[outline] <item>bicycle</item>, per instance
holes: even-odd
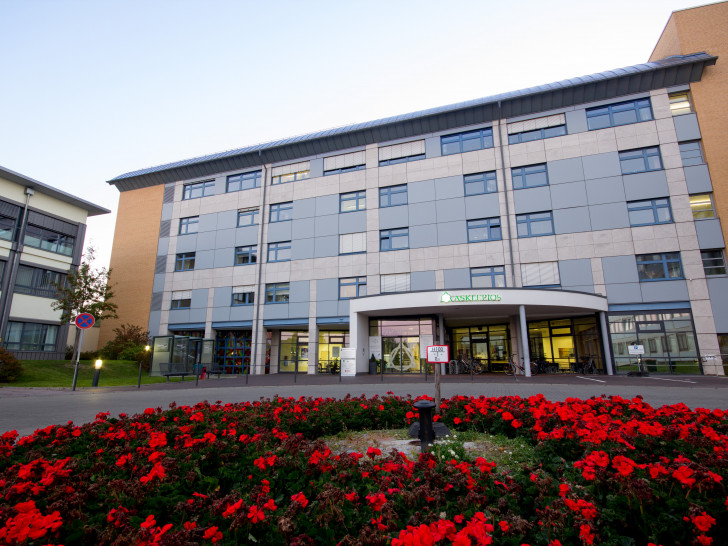
[[[577,373],[588,374],[596,374],[598,373],[593,357],[583,357],[581,362],[577,369]]]
[[[513,353],[510,358],[508,367],[504,370],[505,374],[509,376],[525,375],[525,369],[523,365],[523,361],[521,358],[521,364],[518,363],[518,357],[516,353]]]

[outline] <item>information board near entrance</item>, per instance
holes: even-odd
[[[449,347],[445,345],[432,345],[427,347],[427,363],[445,363],[449,362]]]
[[[342,348],[340,353],[341,359],[341,377],[352,377],[356,375],[356,348]]]

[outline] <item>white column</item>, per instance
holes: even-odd
[[[600,321],[604,355],[605,361],[605,365],[608,375],[614,375],[614,371],[612,367],[612,362],[611,349],[609,341],[608,329],[606,316],[606,312],[599,312]]]
[[[350,348],[356,348],[356,374],[364,374],[368,373],[369,352],[369,325],[368,316],[354,312],[350,312],[349,322],[350,344]]]
[[[308,374],[316,374],[318,365],[319,349],[319,329],[316,321],[316,317],[310,317],[308,331]]]
[[[524,368],[526,377],[531,377],[530,360],[530,356],[528,344],[528,334],[525,310],[525,306],[520,304],[519,309],[520,320],[521,340],[521,344]]]

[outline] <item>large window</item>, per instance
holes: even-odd
[[[679,143],[679,149],[683,166],[688,166],[697,165],[705,163],[702,150],[701,142],[699,139],[694,141],[690,141]]]
[[[24,240],[24,244],[36,248],[68,256],[72,255],[75,242],[75,238],[71,236],[63,234],[41,227],[30,224],[27,225]]]
[[[8,240],[12,240],[15,227],[17,219],[2,215],[0,215],[0,239]]]
[[[691,113],[692,109],[690,98],[690,91],[683,91],[669,94],[670,109],[673,116]]]
[[[464,191],[466,196],[498,192],[497,191],[497,181],[495,171],[487,172],[465,175],[464,178]]]
[[[593,130],[636,123],[653,119],[650,100],[646,98],[618,103],[610,105],[588,109],[586,111],[588,129]]]
[[[278,222],[287,221],[292,219],[293,203],[291,202],[283,202],[285,203],[270,204],[270,215],[269,222],[272,223]]]
[[[478,130],[459,133],[441,137],[441,151],[442,155],[447,155],[483,149],[494,147],[492,127]]]
[[[715,212],[712,200],[712,194],[707,193],[705,194],[696,194],[690,195],[690,205],[694,219],[700,219],[715,218]]]
[[[5,347],[10,350],[21,351],[38,351],[51,352],[56,350],[56,344],[59,326],[55,325],[17,322],[9,322],[5,339]]]
[[[268,254],[267,259],[268,263],[277,262],[291,261],[291,241],[284,241],[282,242],[268,243]]]
[[[340,207],[339,211],[342,213],[366,210],[366,190],[358,191],[340,194]]]
[[[261,171],[255,171],[253,172],[243,173],[229,176],[227,177],[226,188],[226,192],[233,192],[256,188],[260,187],[261,183]]]
[[[58,287],[64,285],[67,274],[24,265],[18,267],[14,291],[18,293],[50,298],[57,298],[58,294]],[[0,262],[1,267],[5,262]],[[0,267],[0,273],[2,268]]]
[[[366,287],[367,281],[365,276],[355,277],[339,278],[339,300],[349,299],[366,296]]]
[[[216,330],[216,361],[224,371],[224,373],[236,374],[245,373],[251,373],[252,339],[252,332],[249,330]]]
[[[257,263],[257,245],[251,245],[249,246],[240,246],[235,248],[235,265],[249,265]]]
[[[195,266],[195,252],[188,252],[186,253],[179,253],[176,255],[175,266],[175,271],[186,271],[193,270]]]
[[[701,256],[705,274],[707,276],[726,275],[726,267],[724,253],[722,249],[718,249],[714,250],[701,250]]]
[[[658,224],[671,223],[672,219],[669,198],[664,198],[660,199],[627,202],[630,224],[632,227]]]
[[[364,150],[360,151],[337,155],[324,158],[324,175],[330,175],[339,174],[366,169],[366,155]]]
[[[521,189],[534,187],[545,186],[549,184],[547,169],[546,164],[540,164],[536,165],[512,168],[513,189]]]
[[[208,180],[210,181],[196,182],[198,183],[185,184],[183,188],[183,195],[182,199],[185,200],[193,199],[213,195],[215,186],[214,180]]]
[[[471,288],[489,288],[504,287],[506,286],[505,273],[505,266],[494,266],[490,267],[471,268]]]
[[[639,255],[636,256],[638,275],[640,282],[680,279],[684,279],[679,252],[669,252],[667,253],[658,253]]]
[[[557,126],[547,127],[538,129],[509,134],[508,139],[509,144],[515,144],[561,136],[566,135],[566,125],[559,125]]]
[[[272,284],[266,284],[266,297],[265,304],[284,303],[288,303],[289,299],[289,283],[274,283]]]
[[[658,147],[650,147],[639,149],[619,152],[619,157],[622,174],[629,174],[659,170],[663,168],[661,160],[660,152]]]
[[[172,291],[171,308],[173,310],[185,310],[191,308],[191,291]]]
[[[520,238],[550,235],[554,234],[553,216],[551,211],[516,215],[517,229],[517,234]]]
[[[310,162],[308,161],[298,163],[275,167],[272,169],[271,176],[272,174],[271,183],[273,185],[287,183],[295,181],[308,179],[310,175]]]
[[[189,234],[193,234],[198,232],[199,222],[199,216],[194,216],[192,217],[180,218],[179,231],[178,230],[179,235]]]
[[[496,217],[497,218],[491,218],[468,220],[467,222],[468,242],[477,242],[497,240],[501,240],[501,229],[500,218]]]
[[[356,232],[358,233],[342,234],[339,237],[339,254],[353,254],[366,252],[366,232]]]
[[[408,228],[397,228],[399,229],[381,230],[380,233],[380,251],[389,251],[409,248]]]
[[[255,296],[255,286],[240,286],[238,287],[233,287],[232,294],[231,306],[245,306],[254,304]]]
[[[242,227],[254,225],[258,225],[259,210],[256,206],[251,208],[241,209],[238,212],[237,223],[237,227]]]
[[[407,184],[403,184],[401,185],[385,187],[379,189],[379,204],[380,208],[402,205],[406,205],[408,201],[407,188]]]
[[[419,140],[411,142],[387,146],[383,146],[378,149],[379,166],[385,166],[425,159],[425,140]]]
[[[410,273],[399,273],[397,274],[389,274],[381,275],[380,280],[380,287],[381,293],[387,293],[406,292],[410,291]]]
[[[0,260],[0,284],[1,284],[4,277],[4,273],[6,262]]]

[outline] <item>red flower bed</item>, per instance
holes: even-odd
[[[94,423],[46,427],[23,439],[11,432],[0,436],[0,543],[75,544],[395,544],[511,544],[515,545],[624,544],[728,544],[728,501],[724,479],[728,474],[728,412],[692,410],[681,404],[654,409],[638,398],[627,400],[617,397],[549,402],[541,396],[488,398],[455,397],[442,402],[440,419],[452,429],[503,434],[534,445],[535,460],[503,471],[485,455],[469,460],[439,460],[430,453],[413,460],[398,452],[334,453],[317,438],[347,430],[403,428],[417,418],[412,399],[389,396],[381,398],[313,399],[276,399],[244,404],[216,404],[150,409],[137,416],[99,414]]]

